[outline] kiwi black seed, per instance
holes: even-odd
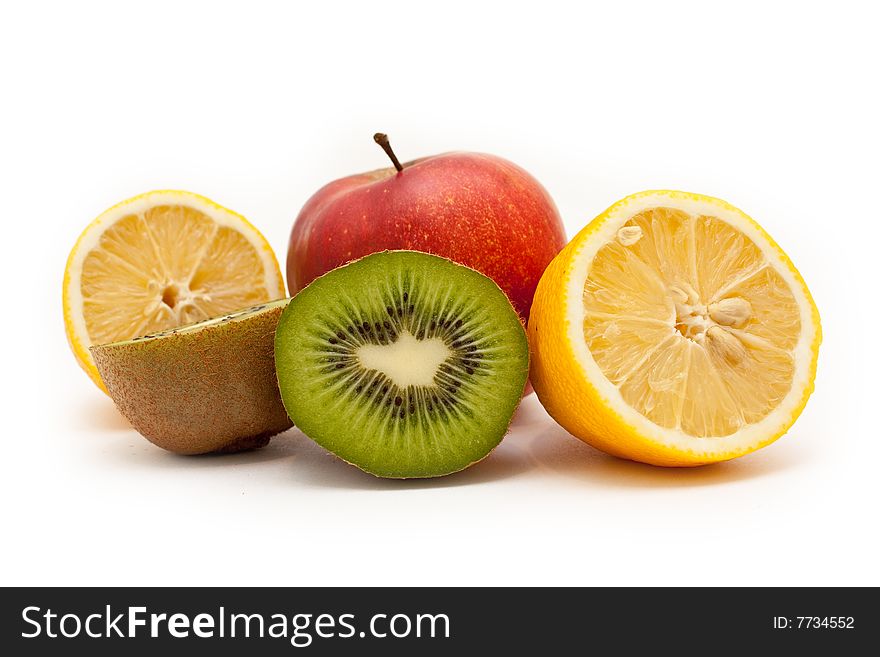
[[[528,349],[525,333],[516,312],[496,284],[478,272],[439,257],[411,251],[392,251],[374,254],[330,272],[299,293],[283,313],[275,338],[276,367],[282,399],[291,419],[307,435],[348,462],[378,476],[402,478],[439,476],[458,471],[485,457],[503,439],[522,394],[528,373]]]

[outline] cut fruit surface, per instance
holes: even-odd
[[[106,390],[88,350],[91,345],[116,342],[202,320],[285,296],[278,262],[265,238],[247,220],[201,196],[181,191],[156,191],[138,196],[110,208],[84,230],[68,257],[63,286],[64,319],[68,339],[81,366],[101,388]]]
[[[343,459],[374,475],[399,478],[440,476],[458,471],[485,457],[503,439],[522,394],[528,373],[528,343],[518,315],[497,285],[478,272],[436,256],[407,250],[373,254],[323,275],[295,296],[280,319],[275,339],[276,368],[282,399],[293,422],[308,436]]]
[[[612,454],[662,465],[694,465],[733,458],[772,442],[796,420],[812,390],[821,333],[818,313],[804,281],[784,253],[755,222],[731,205],[714,198],[679,192],[645,192],[624,199],[591,222],[551,264],[539,285],[529,325],[533,354],[531,380],[545,408],[571,433]]]

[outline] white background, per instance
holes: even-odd
[[[868,3],[486,3],[446,2],[188,3],[4,3],[0,19],[0,170],[4,293],[0,584],[311,584],[817,584],[878,585],[878,294],[878,41]],[[66,255],[85,224],[116,201],[156,188],[189,188],[245,215],[263,231],[283,262],[291,223],[310,193],[334,178],[387,165],[371,134],[388,131],[402,160],[456,149],[492,152],[519,163],[541,180],[556,200],[570,236],[619,197],[647,188],[683,189],[723,197],[758,219],[798,265],[819,305],[825,333],[815,394],[795,427],[776,444],[736,462],[690,470],[665,470],[609,458],[569,436],[544,413],[534,395],[523,404],[509,437],[489,459],[461,474],[431,482],[379,481],[331,457],[294,429],[260,452],[228,457],[182,458],[162,452],[136,434],[77,366],[66,344],[61,313],[61,282]]]

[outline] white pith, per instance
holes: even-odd
[[[619,415],[640,434],[672,448],[706,455],[746,451],[779,432],[800,405],[806,388],[810,385],[812,346],[818,331],[811,312],[812,306],[801,284],[777,250],[749,220],[733,208],[663,193],[633,197],[613,209],[597,232],[584,241],[572,260],[568,274],[565,301],[568,336],[576,358],[583,369],[587,380]],[[767,262],[784,280],[796,301],[800,312],[801,333],[793,349],[794,371],[791,388],[779,404],[758,422],[746,425],[730,435],[697,437],[675,428],[666,428],[651,421],[627,403],[618,388],[610,382],[594,359],[584,338],[585,309],[583,301],[584,285],[594,258],[601,248],[615,239],[622,243],[639,240],[639,235],[622,226],[639,212],[657,207],[665,207],[680,210],[691,215],[711,215],[729,224],[752,240],[762,252]],[[711,317],[709,306],[695,299],[684,299],[688,291],[683,291],[681,302],[676,304],[674,316],[669,322],[680,323],[679,330],[691,332],[690,338],[700,342],[716,323]],[[734,329],[730,330],[740,339],[749,339]],[[728,323],[730,318],[715,314]],[[742,313],[746,309],[732,308]]]
[[[386,345],[380,344],[364,344],[357,348],[356,355],[363,367],[368,370],[376,370],[386,375],[393,383],[402,388],[410,386],[434,386],[434,378],[440,366],[452,353],[443,340],[436,337],[420,340],[404,329],[395,342]]]

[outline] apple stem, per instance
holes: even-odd
[[[376,133],[373,138],[376,143],[379,144],[391,160],[398,173],[403,171],[403,167],[399,161],[391,147],[389,139],[387,135],[383,133]]]

